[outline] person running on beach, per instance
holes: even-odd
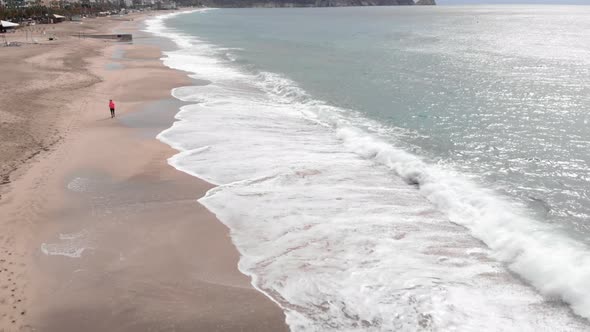
[[[109,105],[111,116],[111,118],[115,117],[115,104],[112,99],[109,101]]]

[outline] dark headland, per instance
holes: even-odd
[[[435,0],[417,0],[416,3],[416,5],[436,5],[436,4]]]

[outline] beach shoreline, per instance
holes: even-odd
[[[32,157],[18,156],[0,201],[0,220],[5,231],[1,240],[2,288],[0,292],[0,330],[79,331],[144,331],[149,329],[184,331],[276,331],[287,330],[283,313],[277,305],[253,288],[249,279],[237,270],[239,256],[228,235],[228,229],[196,201],[213,186],[170,167],[165,160],[176,152],[153,137],[154,133],[169,126],[177,110],[170,94],[171,88],[192,84],[186,74],[165,67],[160,61],[161,49],[147,34],[139,31],[139,22],[147,16],[135,16],[133,21],[95,23],[96,31],[132,32],[138,42],[127,44],[90,40],[63,40],[57,57],[45,52],[46,64],[62,63],[67,68],[78,66],[68,78],[85,78],[65,88],[60,86],[49,92],[58,96],[44,106],[50,111],[66,105],[70,112],[58,115],[51,132],[59,138],[53,145],[42,145],[41,152],[31,148]],[[24,92],[16,100],[31,110],[36,102]],[[109,119],[107,106],[108,98],[117,103],[117,119]],[[32,116],[41,128],[50,115],[44,118]],[[46,69],[57,76],[63,68]],[[27,48],[44,46],[26,46],[13,52],[27,52]],[[30,129],[42,138],[48,134]],[[85,54],[79,54],[80,45],[85,45]]]
[[[573,313],[584,315],[583,285],[562,278],[562,271],[575,266],[575,259],[567,259],[549,267],[535,255],[546,256],[547,248],[555,248],[564,258],[573,251],[585,258],[586,252],[522,210],[517,201],[495,191],[496,185],[475,181],[475,173],[461,173],[462,158],[438,151],[437,141],[422,137],[412,124],[423,123],[424,134],[437,134],[441,141],[458,139],[454,130],[460,128],[475,135],[486,131],[463,127],[456,115],[474,116],[474,124],[486,124],[488,109],[474,113],[468,103],[448,113],[444,122],[433,121],[444,108],[423,109],[422,101],[455,103],[443,93],[425,98],[412,87],[421,86],[420,91],[432,91],[429,83],[415,85],[426,77],[435,78],[437,91],[446,92],[447,82],[434,65],[449,54],[438,49],[438,40],[457,41],[432,27],[424,28],[424,16],[453,30],[456,34],[481,46],[475,53],[487,59],[488,45],[477,43],[488,33],[470,35],[453,23],[464,11],[408,13],[394,9],[349,9],[320,10],[220,10],[188,15],[166,22],[163,18],[148,23],[150,31],[177,42],[179,50],[168,53],[165,63],[211,83],[175,89],[175,97],[199,103],[183,107],[173,127],[157,136],[180,152],[169,161],[178,169],[219,185],[199,201],[231,229],[232,240],[241,254],[240,270],[253,277],[254,285],[284,307],[288,324],[296,330],[354,330],[359,329],[398,330],[408,326],[418,329],[513,329],[517,320],[521,329],[587,329],[587,322]],[[508,107],[495,118],[500,124],[513,109],[500,88],[496,96]],[[409,37],[392,47],[390,34],[383,34],[382,25]],[[486,92],[480,79],[468,82]],[[422,33],[438,35],[436,40],[424,39]],[[467,60],[458,52],[448,59]],[[352,26],[342,18],[357,17]],[[503,31],[495,31],[495,38],[504,39]],[[479,31],[471,20],[462,23]],[[513,60],[507,52],[503,57],[509,64]],[[447,72],[462,75],[449,65]],[[466,156],[479,151],[465,148]],[[416,59],[416,50],[427,51]],[[493,129],[487,140],[496,140]],[[461,143],[472,147],[468,138]],[[425,73],[423,64],[432,65]],[[468,92],[466,101],[475,96]],[[547,276],[534,272],[547,271]]]

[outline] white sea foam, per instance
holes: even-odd
[[[383,128],[351,111],[334,108],[311,98],[292,81],[273,73],[251,74],[221,59],[227,51],[168,28],[162,23],[170,15],[148,20],[148,31],[175,41],[180,49],[167,53],[163,60],[168,66],[189,72],[191,76],[212,81],[210,85],[176,88],[172,94],[179,99],[199,103],[182,107],[173,126],[157,137],[181,152],[168,160],[174,167],[217,184],[201,201],[230,228],[232,239],[241,254],[239,269],[252,277],[254,285],[284,308],[288,323],[293,331],[420,330],[470,331],[481,330],[588,330],[587,322],[572,315],[567,307],[550,298],[565,300],[580,315],[590,318],[590,253],[587,247],[572,240],[555,228],[527,217],[527,211],[444,166],[430,164],[394,146],[396,129]],[[537,288],[545,297],[510,274],[506,266]]]
[[[93,180],[89,178],[83,177],[77,177],[73,179],[67,184],[67,188],[72,191],[77,192],[86,192],[90,191],[95,184]]]
[[[64,256],[72,258],[79,258],[82,256],[83,252],[89,249],[93,249],[90,244],[90,234],[86,229],[79,232],[68,234],[59,234],[59,242],[51,243],[42,243],[41,250],[45,255],[55,255]]]

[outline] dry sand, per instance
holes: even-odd
[[[184,74],[165,68],[158,59],[160,51],[157,46],[120,44],[62,37],[58,44],[0,48],[0,69],[8,71],[18,86],[3,88],[0,101],[2,175],[10,174],[0,204],[0,331],[285,331],[284,315],[280,308],[250,285],[250,280],[237,270],[238,253],[232,245],[226,228],[208,211],[196,202],[211,185],[173,169],[165,162],[175,151],[152,138],[152,133],[170,125],[174,110],[164,108],[156,115],[159,105],[173,104],[169,95],[170,88],[191,83]],[[110,119],[107,103],[110,97],[116,101],[118,118]],[[119,27],[117,31],[136,28],[135,20]],[[91,29],[104,29],[104,24],[97,20]]]

